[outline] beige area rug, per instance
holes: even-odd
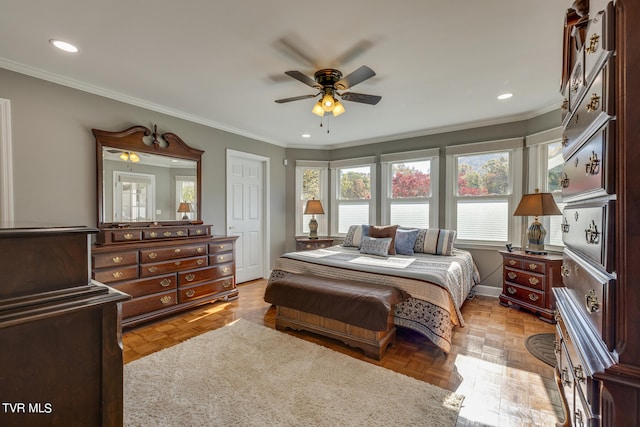
[[[124,396],[125,426],[382,426],[454,426],[464,397],[421,381],[351,357],[275,330],[241,319],[231,324],[130,363],[124,366]]]

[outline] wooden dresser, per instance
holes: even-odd
[[[614,2],[591,0],[568,3],[564,41],[564,57],[562,75],[564,146],[563,198],[567,204],[563,212],[562,230],[565,247],[562,269],[564,287],[553,288],[557,306],[556,373],[567,411],[567,426],[636,426],[640,425],[640,292],[640,222],[638,218],[640,211],[640,65],[640,3],[636,0],[618,0]]]
[[[123,426],[123,366],[120,315],[120,303],[131,297],[90,279],[89,259],[92,234],[98,231],[84,227],[0,227],[0,272],[3,278],[0,288],[0,392],[3,401],[0,410],[0,426]]]
[[[235,278],[234,248],[236,237],[210,236],[211,227],[207,225],[178,224],[169,226],[113,228],[101,229],[92,251],[92,277],[132,296],[132,300],[124,303],[122,308],[123,326],[130,326],[209,302],[234,299],[238,296]]]
[[[539,314],[541,320],[554,323],[555,302],[551,289],[558,286],[562,286],[562,280],[560,275],[562,256],[553,254],[543,255],[528,254],[522,251],[509,252],[505,251],[500,251],[503,258],[503,291],[499,298],[503,306],[514,305],[533,312]]]

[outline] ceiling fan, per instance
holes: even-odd
[[[349,101],[375,105],[381,100],[381,96],[364,94],[352,92],[339,92],[347,89],[376,75],[372,69],[366,66],[361,67],[344,77],[340,71],[336,69],[329,68],[316,71],[313,79],[299,71],[286,71],[285,74],[305,84],[318,90],[318,93],[275,100],[276,103],[285,103],[305,99],[314,98],[322,94],[322,98],[314,106],[312,112],[320,116],[330,112],[336,117],[346,111],[336,96],[345,101]]]

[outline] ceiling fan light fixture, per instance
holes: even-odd
[[[322,101],[318,101],[314,106],[312,110],[313,113],[321,117],[324,116],[325,111],[324,111],[322,103]]]
[[[339,101],[335,100],[334,108],[333,108],[332,112],[334,117],[338,116],[344,113],[345,112],[345,108],[344,107]]]
[[[321,101],[322,103],[322,107],[325,112],[330,112],[334,109],[335,100],[332,93],[330,91],[326,91]]]

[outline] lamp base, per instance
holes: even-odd
[[[317,232],[318,228],[318,224],[315,218],[315,215],[313,215],[312,218],[309,223],[309,228],[310,232],[309,235],[309,239],[318,239],[318,235]]]

